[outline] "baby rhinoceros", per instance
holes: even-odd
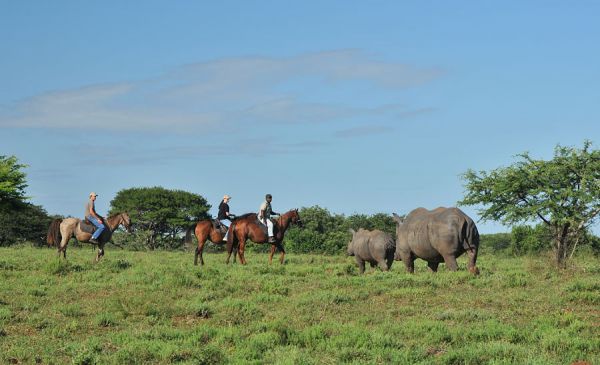
[[[371,230],[359,229],[357,232],[350,228],[350,233],[352,233],[352,238],[348,245],[347,254],[350,256],[355,256],[361,275],[365,270],[365,262],[369,262],[373,268],[377,264],[381,269],[385,271],[389,270],[394,260],[395,246],[395,242],[392,235],[386,233],[379,230]]]

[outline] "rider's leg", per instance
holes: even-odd
[[[101,221],[90,215],[86,218],[97,228],[90,239],[97,240],[105,228]]]
[[[227,239],[229,232],[229,227],[222,222],[221,223],[224,227],[226,230],[225,235],[224,235],[222,240],[225,241],[227,241]]]

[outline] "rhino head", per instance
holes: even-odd
[[[395,213],[393,213],[393,219],[396,223],[396,235],[398,235],[399,230],[402,225],[404,221],[405,216],[400,216]]]
[[[349,230],[349,231],[352,235],[352,237],[347,247],[347,255],[350,256],[354,256],[354,237],[356,233],[351,227]]]

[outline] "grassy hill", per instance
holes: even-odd
[[[57,261],[55,250],[28,248],[0,248],[0,363],[84,364],[177,363],[335,364],[340,363],[371,364],[569,364],[578,360],[600,365],[600,264],[597,258],[580,258],[566,271],[556,271],[550,257],[510,258],[483,253],[478,263],[482,274],[476,278],[465,271],[465,257],[460,260],[462,271],[451,273],[442,265],[438,274],[428,273],[424,262],[417,261],[417,274],[407,275],[401,262],[396,262],[389,273],[372,270],[360,277],[351,257],[288,254],[286,265],[267,265],[267,254],[247,253],[248,265],[224,265],[224,254],[205,254],[206,267],[193,267],[193,254],[180,252],[133,252],[108,248],[104,261],[93,265],[94,250],[85,247],[70,250],[68,263]]]

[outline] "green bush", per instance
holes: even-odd
[[[480,234],[480,250],[487,252],[495,252],[493,253],[508,251],[511,247],[511,233],[497,233],[495,234]]]
[[[284,245],[289,251],[299,253],[315,253],[338,254],[344,251],[351,237],[349,230],[351,228],[357,230],[360,228],[372,230],[377,229],[395,235],[395,223],[390,214],[380,213],[369,216],[361,214],[355,214],[347,217],[342,214],[332,214],[327,209],[316,206],[304,207],[299,210],[300,217],[303,223],[303,227],[291,227],[286,234]]]
[[[511,237],[511,249],[512,253],[518,256],[528,254],[537,253],[542,251],[551,249],[553,240],[550,230],[544,225],[539,224],[534,227],[526,226],[516,226],[512,228]]]

